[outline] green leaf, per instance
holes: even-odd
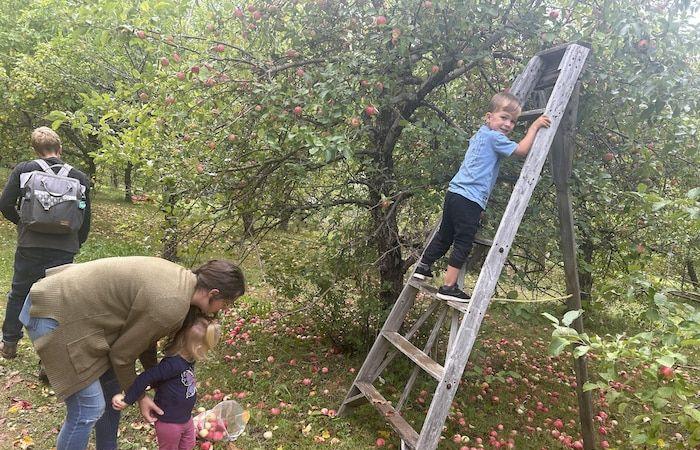
[[[698,199],[700,196],[700,187],[696,187],[688,191],[687,194],[686,194],[689,199]]]
[[[575,358],[578,358],[587,354],[590,349],[590,346],[586,345],[579,345],[574,348],[573,354]]]
[[[656,362],[661,365],[669,367],[673,367],[675,363],[676,359],[673,357],[668,355],[663,357],[656,359]]]
[[[557,356],[561,354],[564,349],[565,349],[569,342],[565,339],[558,337],[554,337],[549,347],[549,354],[553,356]]]
[[[541,314],[556,325],[559,325],[559,319],[548,313],[545,312]]]
[[[686,414],[692,418],[695,422],[700,423],[700,411],[693,406],[694,405],[685,405],[683,409]]]
[[[573,321],[579,317],[580,317],[584,310],[580,309],[573,311],[569,311],[563,316],[562,323],[567,326],[570,326]]]
[[[652,205],[652,211],[655,212],[656,212],[662,209],[670,203],[671,202],[667,200],[664,200],[657,202]]]
[[[669,402],[665,399],[661,397],[655,397],[653,400],[654,407],[657,409],[661,409],[666,406]]]

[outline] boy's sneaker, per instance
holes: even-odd
[[[416,268],[413,274],[413,277],[420,280],[425,280],[431,278],[434,276],[431,270],[430,266],[422,263],[419,263]]]
[[[461,290],[455,285],[451,286],[444,285],[439,288],[437,296],[440,299],[458,302],[467,302],[470,300],[470,296]]]

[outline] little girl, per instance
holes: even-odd
[[[164,411],[155,423],[155,429],[159,450],[190,450],[194,448],[196,436],[191,414],[196,400],[196,382],[194,372],[194,362],[205,358],[207,351],[216,345],[220,336],[220,326],[200,316],[192,319],[188,317],[187,322],[167,343],[164,350],[166,356],[156,366],[141,373],[126,393],[115,395],[112,400],[113,409],[120,410],[137,401],[144,393],[148,385],[155,388],[155,403]]]

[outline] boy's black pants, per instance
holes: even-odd
[[[430,266],[438,259],[445,255],[451,246],[454,246],[448,261],[449,265],[460,269],[466,261],[471,250],[474,239],[480,223],[480,219],[483,209],[476,203],[458,194],[448,191],[445,198],[440,228],[424,252],[421,262]]]

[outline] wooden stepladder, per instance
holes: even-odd
[[[577,281],[576,254],[567,181],[571,163],[571,139],[576,114],[579,78],[590,50],[587,46],[573,43],[550,48],[535,55],[515,81],[510,91],[527,106],[538,102],[551,87],[551,93],[544,109],[539,105],[522,113],[521,119],[533,119],[544,113],[552,119],[551,126],[538,132],[492,242],[476,239],[474,253],[488,252],[468,304],[437,299],[435,288],[410,277],[405,285],[339,409],[339,416],[347,414],[355,406],[367,401],[381,413],[401,438],[403,446],[413,449],[430,450],[437,448],[445,421],[486,311],[519,226],[539,178],[550,148],[554,148],[553,171],[557,193],[567,287],[572,299],[567,303],[570,309],[580,309],[580,289]],[[421,369],[437,380],[437,386],[420,434],[399,414]],[[404,353],[415,365],[396,407],[385,399],[373,384],[398,353]],[[590,393],[583,393],[579,386],[580,414],[586,450],[594,448],[591,411]],[[451,326],[444,366],[429,356],[449,312],[451,316]],[[435,299],[405,334],[399,333],[420,291]],[[422,351],[410,342],[434,312],[436,319]],[[576,372],[580,386],[584,385],[586,374],[585,359],[576,359]],[[464,266],[471,265],[476,258],[474,254]],[[573,326],[581,329],[582,323],[578,320]],[[434,237],[437,226],[428,241]]]

